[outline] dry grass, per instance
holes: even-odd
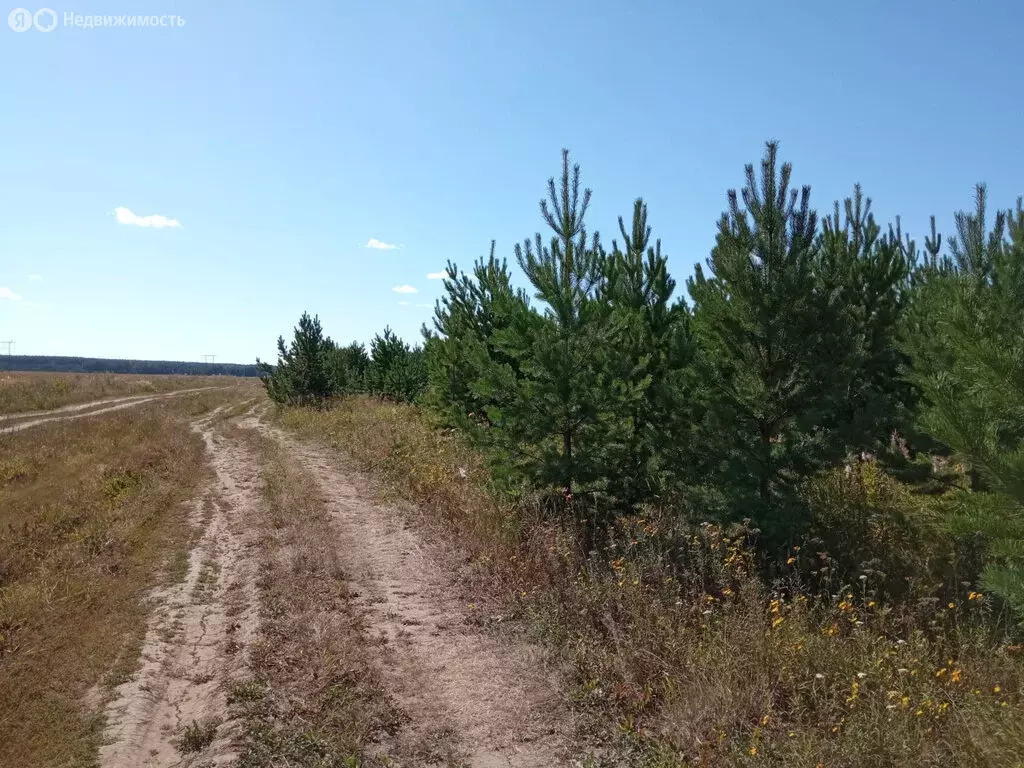
[[[14,372],[0,373],[0,415],[45,410],[112,397],[154,394],[178,390],[234,383],[234,379],[221,376],[207,376],[99,374]]]
[[[922,600],[898,610],[882,601],[883,587],[867,577],[850,585],[824,582],[810,590],[799,574],[829,565],[814,551],[793,550],[792,573],[776,585],[759,580],[742,530],[724,531],[711,525],[691,526],[672,516],[649,515],[621,521],[600,552],[584,553],[572,528],[546,519],[526,501],[514,507],[490,492],[483,463],[454,436],[435,430],[415,408],[353,398],[331,412],[289,411],[280,416],[284,425],[345,451],[384,481],[386,492],[415,501],[425,518],[467,549],[476,589],[488,586],[539,635],[571,657],[577,671],[577,696],[599,723],[614,722],[615,759],[631,765],[670,766],[978,766],[1020,765],[1024,748],[1024,672],[1019,649],[999,634],[987,615],[987,598],[964,589],[963,600]]]
[[[246,724],[245,748],[239,762],[241,768],[356,766],[376,765],[366,748],[383,734],[395,730],[402,716],[389,697],[372,662],[372,649],[367,646],[360,615],[352,608],[338,557],[331,542],[335,540],[323,500],[309,489],[316,487],[313,478],[287,457],[277,442],[248,430],[235,430],[231,438],[247,440],[261,460],[266,505],[261,534],[260,591],[261,621],[259,638],[249,657],[253,678],[236,687],[229,698],[232,706],[239,710]]]
[[[0,760],[2,766],[93,765],[102,723],[95,710],[106,692],[133,670],[146,623],[145,592],[160,579],[181,577],[190,535],[183,504],[206,477],[202,441],[188,426],[191,419],[241,395],[236,390],[189,395],[98,418],[55,423],[0,438]]]

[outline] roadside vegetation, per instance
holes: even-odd
[[[92,765],[104,723],[98,713],[110,691],[135,669],[148,614],[145,596],[153,585],[183,576],[191,532],[185,507],[201,482],[209,480],[201,438],[189,429],[191,420],[242,395],[238,390],[194,393],[97,418],[49,424],[0,438],[0,746],[0,766]],[[85,399],[101,394],[124,394],[138,389],[132,380],[125,384],[85,385],[77,391]],[[51,405],[54,401],[25,395],[20,401]],[[195,385],[196,381],[177,380],[174,386]]]
[[[268,395],[285,409],[283,423],[342,448],[425,511],[472,556],[468,577],[503,600],[577,669],[576,697],[599,718],[611,718],[618,757],[655,766],[708,765],[930,765],[999,766],[1017,764],[1024,749],[1022,646],[1024,479],[1024,216],[1021,204],[991,216],[983,185],[971,211],[956,214],[956,235],[945,240],[932,228],[920,247],[899,225],[878,224],[860,187],[822,218],[770,143],[759,167],[747,166],[742,190],[728,192],[713,251],[679,296],[641,199],[609,248],[583,224],[590,199],[567,155],[540,208],[549,232],[515,247],[516,260],[531,289],[516,288],[506,263],[492,252],[466,272],[451,262],[433,321],[420,346],[408,345],[386,329],[367,349],[331,342],[315,317],[304,315],[290,344],[280,339],[277,365],[261,364]]]
[[[160,393],[215,385],[219,380],[203,376],[95,374],[63,374],[39,373],[0,372],[0,415],[46,410],[113,397],[131,396]]]

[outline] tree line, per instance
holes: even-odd
[[[278,403],[321,406],[354,391],[419,403],[481,447],[507,488],[547,490],[551,506],[568,514],[582,510],[599,523],[653,504],[699,520],[752,521],[765,553],[777,553],[806,533],[809,521],[805,484],[822,472],[871,460],[918,493],[942,495],[942,513],[951,533],[983,540],[986,550],[985,584],[1024,614],[1024,214],[1021,204],[988,216],[985,186],[979,185],[973,210],[955,214],[956,233],[944,245],[933,220],[921,247],[895,223],[880,225],[859,185],[822,216],[812,207],[810,186],[797,186],[775,143],[768,143],[760,166],[747,165],[743,188],[728,192],[712,252],[685,285],[689,301],[678,290],[640,198],[608,246],[584,224],[592,193],[581,186],[580,170],[564,151],[561,175],[550,180],[539,210],[548,230],[516,245],[514,255],[531,288],[514,287],[507,262],[491,251],[466,271],[449,261],[432,328],[423,328],[423,344],[411,347],[387,329],[369,345],[340,346],[324,336],[318,320],[303,314],[290,346],[280,339],[277,366],[259,363],[269,395]],[[936,461],[962,467],[963,473],[936,485]]]
[[[36,355],[0,355],[0,370],[31,372],[100,373],[154,375],[219,375],[253,377],[260,376],[260,369],[254,364],[208,363],[185,361],[165,361]]]

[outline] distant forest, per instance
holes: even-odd
[[[261,373],[256,365],[249,364],[189,362],[185,361],[161,361],[54,356],[0,355],[0,371],[35,371],[89,373],[113,373],[158,375],[163,374],[186,375],[221,375],[253,377]]]

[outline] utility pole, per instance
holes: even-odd
[[[16,341],[10,340],[6,341],[0,341],[0,345],[7,345],[7,355],[9,356],[13,353],[13,349]]]
[[[212,365],[215,361],[216,354],[203,354],[204,362]]]

